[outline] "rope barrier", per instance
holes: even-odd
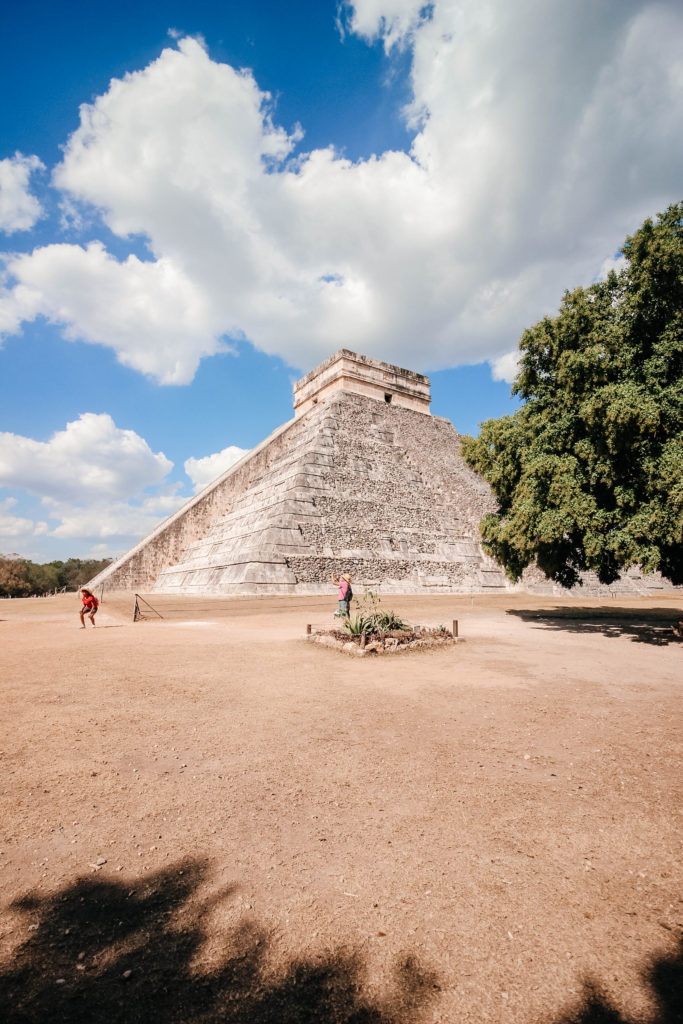
[[[147,601],[138,594],[136,592],[133,613],[133,622],[146,618],[139,606],[140,601],[148,607],[158,618],[163,619],[164,617]]]

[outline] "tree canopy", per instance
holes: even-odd
[[[639,563],[645,572],[659,571],[674,583],[683,584],[683,202],[643,224],[623,245],[624,266],[602,281],[565,293],[558,316],[545,318],[522,335],[520,367],[512,389],[524,402],[514,414],[485,422],[477,439],[466,438],[462,449],[467,462],[488,480],[500,504],[498,512],[487,516],[480,525],[485,549],[503,564],[509,577],[515,581],[534,559],[548,577],[568,587],[576,583],[584,570],[594,570],[603,584],[613,582],[622,570]]]
[[[111,559],[83,559],[71,558],[66,561],[56,561],[42,564],[18,557],[9,557],[0,555],[0,597],[17,597],[48,594],[60,589],[75,590],[97,574],[110,564]]]

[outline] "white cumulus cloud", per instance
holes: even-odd
[[[179,492],[180,484],[168,484],[166,477],[174,465],[162,452],[154,453],[144,439],[134,431],[118,428],[109,414],[84,413],[45,442],[9,433],[0,433],[0,486],[24,490],[40,497],[46,520],[38,522],[5,515],[16,503],[15,497],[0,503],[0,535],[16,536],[29,534],[76,540],[117,538],[123,546],[155,528],[159,521],[174,512],[186,498]]]
[[[139,494],[146,488],[160,485],[174,464],[162,453],[153,453],[145,440],[133,431],[118,428],[109,414],[84,413],[45,442],[10,433],[0,433],[0,486],[24,489],[42,498],[60,502],[75,502],[126,498]]]
[[[415,29],[418,25],[429,17],[431,12],[431,5],[422,0],[361,0],[343,4],[343,9],[348,15],[348,30],[371,41],[382,36],[386,52],[390,51],[394,45],[400,45]]]
[[[519,358],[520,354],[519,350],[514,350],[499,357],[491,362],[491,374],[493,379],[497,381],[505,381],[511,384],[518,372],[519,366]]]
[[[30,174],[45,167],[37,156],[24,156],[18,152],[13,157],[0,160],[0,229],[8,234],[32,228],[42,214],[42,208],[37,198],[29,192]]]
[[[0,501],[0,551],[4,551],[6,539],[20,537],[24,538],[45,532],[46,523],[37,523],[31,519],[14,515],[11,510],[16,506],[17,500],[11,496]]]
[[[94,558],[104,558],[108,557],[110,558],[114,557],[110,543],[104,542],[100,542],[91,545],[89,554]]]
[[[194,283],[172,259],[162,257],[148,263],[132,256],[120,263],[97,241],[83,248],[77,245],[57,244],[40,247],[29,255],[20,255],[8,260],[7,271],[18,281],[5,306],[8,316],[17,319],[32,319],[39,314],[54,322],[63,324],[65,338],[108,346],[115,350],[121,363],[149,375],[156,376],[163,383],[183,384],[191,381],[201,358],[226,348],[218,340],[220,330],[209,299],[199,282]]]
[[[587,283],[641,221],[679,198],[683,166],[678,127],[683,120],[683,9],[672,0],[629,0],[619,4],[558,0],[438,0],[426,6],[407,0],[354,0],[346,22],[361,36],[411,46],[413,101],[405,112],[414,134],[411,152],[387,152],[353,163],[331,149],[294,154],[302,133],[275,125],[272,101],[249,74],[212,60],[198,40],[184,38],[141,71],[113,81],[107,93],[81,108],[81,125],[71,136],[52,179],[69,203],[99,212],[113,233],[145,237],[151,259],[116,260],[100,242],[81,246],[50,245],[8,260],[0,312],[0,330],[10,333],[38,314],[62,325],[67,336],[109,346],[122,362],[165,383],[188,383],[200,360],[239,338],[304,370],[342,346],[423,370],[487,360],[494,364],[514,348],[523,329],[557,308],[565,288]]]
[[[77,504],[45,498],[43,503],[50,518],[59,522],[50,531],[50,536],[61,539],[104,538],[137,539],[151,532],[162,520],[175,511],[185,499],[172,489],[167,495],[146,498],[138,502],[118,500],[108,501],[97,499],[84,504]]]
[[[193,483],[195,494],[216,479],[244,456],[250,450],[231,445],[218,452],[198,459],[193,457],[185,461],[184,466],[185,471]]]
[[[626,259],[621,253],[619,255],[608,257],[603,261],[595,278],[596,281],[605,281],[611,271],[618,273],[626,266]]]

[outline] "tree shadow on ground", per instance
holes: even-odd
[[[206,863],[186,861],[137,883],[137,889],[102,877],[82,878],[53,896],[27,896],[13,907],[24,914],[26,937],[0,965],[0,1019],[7,1024],[305,1024],[404,1024],[418,1019],[439,996],[439,980],[409,956],[396,964],[392,994],[380,1001],[370,994],[366,979],[366,966],[360,952],[343,947],[331,954],[296,958],[277,968],[268,965],[268,937],[255,925],[238,925],[225,940],[225,952],[208,963],[201,958],[206,938],[206,915],[237,891],[233,886],[204,901],[196,892],[209,873]],[[647,1024],[679,1024],[683,1019],[683,943],[675,955],[658,959],[643,973],[658,1008]],[[636,1020],[621,1015],[596,983],[585,981],[583,995],[573,1010],[555,1020],[554,1024],[636,1024]]]
[[[648,1024],[681,1024],[683,1020],[683,940],[680,940],[676,954],[655,959],[643,972],[643,980],[651,992],[654,1003],[654,1013],[646,1018]],[[625,1017],[617,1010],[597,982],[588,979],[584,983],[582,997],[576,1009],[556,1019],[555,1024],[638,1024],[643,1018]]]
[[[642,612],[629,608],[586,607],[573,609],[559,607],[545,610],[533,609],[508,609],[507,614],[516,616],[526,622],[537,623],[540,628],[573,633],[598,634],[611,638],[618,637],[629,637],[633,642],[661,646],[683,642],[683,628],[677,626],[683,618],[683,612],[675,609],[648,609]]]
[[[240,925],[227,936],[224,954],[202,965],[202,953],[206,937],[206,915],[235,892],[234,886],[203,902],[196,891],[208,875],[205,863],[188,861],[138,882],[136,889],[101,877],[83,878],[53,896],[28,896],[14,905],[27,919],[28,936],[6,961],[0,963],[0,1020],[10,1024],[210,1024],[390,1024],[412,1020],[417,1009],[438,994],[437,979],[409,957],[396,965],[393,994],[381,1002],[369,994],[365,981],[365,964],[359,952],[343,946],[333,954],[296,959],[276,970],[267,964],[268,938],[256,925]]]

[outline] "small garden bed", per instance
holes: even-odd
[[[369,591],[360,601],[360,609],[357,614],[344,620],[342,625],[328,629],[307,627],[307,639],[315,643],[340,650],[356,656],[362,656],[401,652],[431,647],[438,647],[457,643],[461,639],[444,625],[434,627],[413,625],[403,622],[394,612],[381,609],[379,596]]]
[[[454,638],[451,631],[434,628],[416,626],[409,631],[395,632],[379,635],[352,636],[339,630],[319,631],[308,635],[307,639],[315,643],[340,650],[356,656],[397,653],[424,648],[451,645],[459,642],[459,638]]]

